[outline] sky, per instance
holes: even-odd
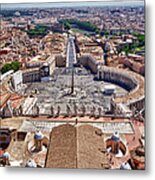
[[[88,7],[103,6],[135,6],[144,5],[144,1],[142,0],[129,0],[131,1],[125,0],[114,0],[116,1],[111,1],[95,2],[90,1],[92,2],[85,1],[87,2],[60,2],[40,3],[2,3],[1,6],[2,9],[12,9],[29,8],[49,8],[56,7],[60,8],[65,7],[85,7],[90,6]]]

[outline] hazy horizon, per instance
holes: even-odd
[[[104,6],[102,7],[111,6],[144,6],[144,1],[138,0],[132,1],[99,1],[93,1],[77,2],[43,2],[35,3],[37,2],[27,3],[1,3],[1,9],[17,9],[25,8],[23,9],[30,8],[62,8],[79,7],[99,7]],[[88,2],[89,2],[89,6],[88,3]]]

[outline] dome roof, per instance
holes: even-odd
[[[29,159],[26,163],[26,167],[36,168],[37,166],[35,162],[35,161],[30,159],[30,161]]]
[[[119,133],[117,132],[113,133],[113,134],[111,138],[111,140],[115,141],[119,141],[120,139]]]
[[[130,167],[129,163],[122,163],[120,167],[120,169],[125,170],[131,170],[131,165]]]
[[[10,158],[10,154],[8,152],[4,152],[2,156],[4,158]]]
[[[44,136],[43,135],[41,132],[42,131],[37,131],[34,136],[34,139],[39,140],[43,139]]]

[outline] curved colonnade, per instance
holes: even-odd
[[[120,96],[114,96],[112,100],[112,107],[113,105],[116,109],[117,104],[122,104],[126,105],[131,109],[136,108],[136,110],[140,110],[144,108],[144,102],[145,98],[144,93],[144,77],[131,71],[129,71],[112,67],[102,66],[101,65],[98,69],[97,76],[98,80],[101,80],[113,83],[120,86],[128,91],[128,93],[124,95]]]

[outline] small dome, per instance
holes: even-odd
[[[34,136],[34,139],[39,140],[43,139],[43,133],[42,135],[41,131],[37,131]]]
[[[119,141],[120,139],[119,133],[117,132],[116,132],[112,135],[111,140],[115,141]]]
[[[4,158],[10,158],[10,154],[8,152],[4,152],[2,156]]]
[[[38,166],[36,165],[35,161],[30,159],[30,161],[29,159],[26,163],[26,167],[35,168]]]
[[[131,165],[130,167],[129,163],[122,163],[120,167],[120,169],[125,170],[131,170]]]

